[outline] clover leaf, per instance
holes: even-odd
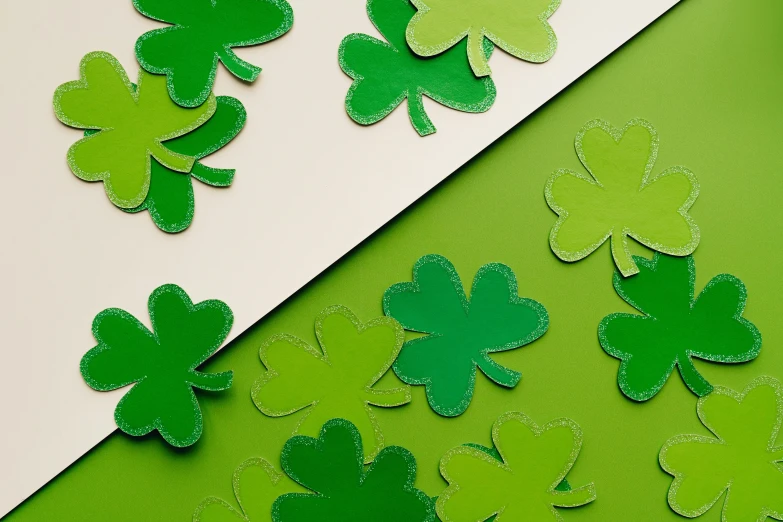
[[[764,521],[769,517],[783,521],[783,445],[778,440],[783,417],[783,387],[777,379],[765,376],[755,379],[741,394],[724,387],[716,387],[712,393],[699,399],[697,405],[698,417],[712,435],[683,435],[674,437],[665,443],[659,455],[660,466],[674,478],[668,494],[669,504],[674,511],[685,517],[694,518],[706,513],[724,496],[721,517],[722,522]]]
[[[108,53],[94,52],[86,55],[81,62],[81,79],[61,85],[55,92],[53,104],[58,119],[71,127],[101,131],[84,138],[73,145],[68,152],[68,163],[75,176],[87,181],[103,180],[108,198],[119,208],[132,208],[142,204],[149,190],[152,158],[171,170],[184,173],[191,172],[195,158],[171,151],[163,142],[184,135],[205,123],[216,110],[215,96],[210,96],[205,104],[195,109],[182,108],[170,99],[165,89],[165,79],[140,70],[137,89],[133,86],[119,62]]]
[[[699,185],[694,175],[685,167],[672,167],[655,176],[650,175],[657,157],[659,138],[651,123],[635,118],[619,131],[603,120],[591,121],[577,134],[575,145],[578,156],[590,175],[564,170],[557,171],[548,180],[545,191],[548,205],[559,217],[550,234],[550,244],[554,253],[564,261],[578,261],[589,255],[610,238],[613,258],[623,277],[638,273],[628,247],[628,236],[658,252],[681,256],[690,255],[698,245],[700,237],[699,229],[688,213],[699,192]]]
[[[186,293],[178,286],[169,284],[157,288],[150,296],[148,306],[153,331],[148,330],[140,321],[124,310],[113,308],[104,310],[95,317],[92,329],[98,345],[86,353],[80,364],[81,374],[90,387],[99,391],[109,391],[135,383],[119,402],[115,410],[115,421],[121,430],[130,435],[141,436],[157,430],[170,445],[184,447],[194,444],[201,436],[203,424],[202,414],[193,388],[211,391],[221,391],[229,388],[232,383],[232,372],[205,373],[196,369],[221,347],[233,323],[232,312],[225,303],[215,300],[205,301],[194,305]]]
[[[563,521],[556,507],[578,507],[593,501],[597,497],[593,483],[574,489],[565,486],[564,479],[574,465],[580,451],[583,437],[580,427],[569,419],[561,418],[539,427],[523,413],[511,412],[501,416],[493,425],[492,438],[499,458],[482,448],[459,446],[447,452],[440,461],[440,472],[449,485],[438,498],[435,509],[442,522],[471,522],[496,516],[496,522],[529,520],[542,521],[550,520]]]
[[[242,463],[234,472],[232,484],[234,493],[239,509],[235,509],[231,504],[217,497],[209,497],[200,503],[193,514],[193,522],[268,522],[271,518],[272,506],[277,497],[285,493],[302,491],[303,489],[286,475],[278,472],[269,462],[262,458],[251,458]]]
[[[469,302],[454,266],[443,256],[427,255],[418,260],[414,267],[413,282],[393,285],[384,294],[383,304],[385,314],[399,321],[405,329],[429,335],[406,342],[393,368],[399,378],[409,384],[424,385],[430,407],[443,416],[458,416],[466,410],[473,396],[477,367],[496,384],[511,388],[519,382],[521,374],[498,364],[489,355],[494,352],[510,350],[532,342],[542,336],[548,328],[548,314],[542,305],[534,300],[518,297],[516,277],[508,266],[495,263],[482,266],[474,279]]]
[[[317,438],[296,435],[285,444],[281,459],[283,469],[293,480],[315,493],[287,493],[278,498],[272,507],[272,521],[277,522],[308,522],[316,520],[324,522],[361,522],[371,520],[375,522],[430,522],[436,520],[431,500],[421,491],[415,488],[416,460],[406,449],[395,446],[383,448],[365,472],[363,464],[362,436],[359,429],[345,419],[332,419],[324,425]]]
[[[207,100],[212,90],[219,60],[234,75],[245,81],[252,82],[259,76],[261,69],[240,59],[231,48],[265,43],[285,34],[293,25],[293,12],[287,0],[133,0],[134,7],[146,17],[173,25],[145,33],[136,41],[136,56],[142,67],[151,73],[167,75],[170,96],[178,104],[188,107],[199,106]]]
[[[410,389],[406,386],[390,389],[377,389],[373,387],[392,365],[403,344],[404,332],[396,321],[382,316],[363,325],[352,312],[343,306],[333,306],[322,311],[316,319],[315,330],[321,351],[293,336],[283,334],[272,337],[258,351],[266,372],[253,385],[252,398],[259,410],[266,415],[276,417],[285,416],[306,409],[295,431],[299,434],[316,435],[327,420],[338,417],[346,419],[356,425],[364,441],[366,463],[371,461],[384,445],[383,436],[370,405],[389,407],[405,404],[410,401]]]
[[[416,11],[408,0],[367,0],[367,10],[370,20],[389,43],[363,34],[355,33],[344,37],[339,49],[339,63],[344,72],[354,80],[346,97],[346,110],[353,120],[364,125],[374,124],[384,118],[407,98],[409,115],[412,125],[422,137],[437,131],[424,110],[423,99],[425,95],[443,105],[466,112],[485,112],[492,106],[496,95],[495,85],[490,78],[476,78],[470,73],[465,55],[465,44],[460,44],[436,58],[426,60],[419,57],[410,50],[405,40],[406,26]],[[492,53],[493,46],[488,40],[482,51],[488,56]]]
[[[678,258],[656,253],[651,261],[635,256],[641,271],[634,277],[626,279],[616,273],[614,277],[614,287],[622,299],[645,315],[614,313],[602,319],[599,328],[599,341],[606,352],[622,361],[618,373],[618,382],[623,393],[633,400],[644,401],[653,397],[663,386],[675,367],[690,390],[700,396],[710,393],[713,388],[695,368],[692,357],[714,362],[731,363],[745,362],[756,358],[761,348],[761,335],[755,326],[742,316],[747,296],[744,284],[734,276],[723,274],[714,277],[695,299],[695,265],[692,257]]]
[[[490,75],[491,71],[487,61],[488,57],[483,48],[485,39],[514,56],[529,62],[540,63],[549,60],[555,52],[557,42],[555,34],[547,20],[559,7],[560,0],[486,0],[479,2],[472,0],[411,0],[418,11],[407,26],[406,37],[411,49],[418,55],[427,57],[442,53],[467,37],[467,56],[474,74],[479,77]]]

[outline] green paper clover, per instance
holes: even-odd
[[[484,40],[487,39],[511,55],[529,62],[540,63],[547,61],[553,56],[557,46],[556,35],[546,20],[559,8],[560,0],[486,0],[482,1],[468,0],[411,0],[418,11],[407,26],[406,37],[411,49],[418,55],[427,57],[443,53],[467,37],[467,54],[469,62],[475,76],[482,77],[492,74],[484,50]]]
[[[282,467],[291,478],[314,493],[287,493],[278,498],[272,507],[272,521],[277,522],[365,522],[434,522],[435,514],[431,500],[421,491],[415,488],[416,464],[414,457],[404,448],[393,446],[382,449],[365,473],[363,462],[362,438],[358,429],[348,421],[334,418],[324,425],[317,438],[302,436],[293,437],[285,444],[281,458]]]
[[[228,334],[233,321],[232,312],[225,303],[215,300],[205,301],[194,305],[183,289],[171,284],[157,288],[149,297],[148,306],[153,332],[125,310],[113,308],[104,310],[95,317],[92,329],[98,345],[86,353],[80,364],[81,374],[90,387],[99,391],[110,391],[135,383],[119,402],[115,410],[115,421],[121,430],[129,435],[142,436],[157,430],[169,444],[178,447],[193,445],[201,436],[203,424],[202,414],[193,388],[211,391],[221,391],[229,388],[232,383],[232,372],[204,373],[196,369],[218,350]]]
[[[496,516],[496,522],[532,521],[542,522],[548,520],[563,521],[556,507],[579,507],[595,500],[596,492],[593,483],[575,489],[565,488],[564,479],[573,466],[580,452],[583,437],[580,427],[568,418],[557,419],[539,428],[534,422],[522,413],[510,412],[501,416],[493,425],[492,438],[499,458],[482,448],[459,446],[447,452],[440,461],[440,472],[449,485],[438,498],[435,509],[442,522],[472,522]]]
[[[383,435],[370,406],[394,407],[409,403],[411,390],[407,386],[391,389],[374,389],[374,385],[388,371],[398,354],[404,341],[404,333],[398,322],[382,316],[363,325],[347,307],[333,306],[322,311],[316,319],[315,330],[321,350],[312,347],[301,339],[285,334],[272,337],[259,350],[260,359],[267,370],[254,384],[252,390],[253,401],[263,414],[274,417],[286,416],[306,409],[294,433],[315,436],[327,420],[338,417],[347,419],[357,426],[364,441],[365,459],[369,464],[384,445]]]
[[[659,459],[661,467],[674,478],[668,494],[669,506],[682,516],[692,518],[700,516],[712,508],[725,494],[721,516],[721,522],[763,522],[769,517],[783,521],[783,446],[777,441],[783,419],[783,387],[777,379],[765,376],[755,379],[741,394],[719,386],[709,395],[698,400],[697,409],[699,418],[713,436],[691,435],[676,436],[665,443],[660,453]]]
[[[145,33],[136,41],[136,56],[142,67],[151,73],[167,75],[169,94],[177,104],[187,107],[198,107],[209,97],[213,87],[219,60],[234,75],[247,82],[255,81],[262,69],[240,59],[231,48],[261,44],[282,36],[293,26],[293,11],[286,0],[133,0],[134,7],[146,17],[173,25]]]
[[[690,255],[696,248],[700,238],[699,229],[688,213],[699,193],[699,186],[694,174],[684,167],[672,167],[655,176],[650,176],[658,154],[659,138],[651,123],[635,118],[620,131],[601,119],[588,122],[577,135],[575,145],[578,156],[590,175],[562,169],[554,173],[548,180],[545,191],[548,205],[559,217],[550,233],[550,244],[553,251],[561,260],[572,262],[585,258],[610,238],[613,259],[623,276],[629,276],[638,272],[628,247],[628,237],[662,253],[680,256]]]
[[[300,486],[286,475],[278,472],[269,462],[261,458],[251,458],[242,463],[234,472],[232,484],[239,511],[227,502],[217,497],[210,497],[201,502],[194,512],[192,522],[268,522],[271,518],[272,506],[277,497],[285,493],[304,491]]]
[[[461,44],[437,58],[426,60],[411,52],[405,40],[405,27],[416,11],[408,0],[367,0],[367,10],[370,20],[389,43],[363,34],[355,33],[344,37],[339,49],[339,62],[343,71],[354,80],[348,92],[345,103],[348,114],[357,124],[370,125],[383,119],[407,98],[409,115],[412,125],[422,137],[437,131],[424,110],[423,99],[425,95],[443,105],[465,112],[485,112],[492,106],[496,96],[495,85],[490,78],[476,78],[470,73],[465,56],[465,45]],[[489,41],[482,51],[488,56],[492,53],[493,47]]]
[[[396,319],[405,329],[430,335],[406,342],[394,365],[394,371],[401,380],[409,384],[424,385],[430,407],[441,416],[456,416],[465,412],[472,399],[477,368],[498,385],[512,388],[520,381],[521,374],[496,363],[489,354],[509,350],[531,343],[545,333],[549,323],[548,314],[541,304],[531,299],[519,298],[516,279],[510,267],[495,263],[482,266],[475,277],[469,302],[454,266],[444,256],[428,255],[418,260],[414,267],[413,282],[395,284],[386,291],[383,300],[385,314]]]
[[[656,396],[676,366],[685,383],[691,391],[700,396],[710,393],[713,388],[695,368],[692,357],[715,362],[728,363],[746,362],[755,358],[761,349],[761,336],[757,328],[742,316],[747,296],[744,284],[734,276],[723,274],[713,277],[698,297],[694,299],[695,265],[692,257],[678,258],[656,253],[651,261],[638,257],[634,257],[641,270],[637,276],[625,279],[616,272],[613,285],[622,299],[645,315],[614,313],[604,318],[599,325],[599,341],[606,352],[622,361],[618,374],[618,382],[624,394],[633,400],[644,401]]]
[[[152,158],[173,171],[189,173],[193,166],[195,158],[171,151],[163,142],[184,135],[205,123],[216,110],[215,96],[210,96],[205,104],[195,109],[185,109],[174,103],[166,92],[165,79],[140,70],[137,90],[131,83],[119,62],[107,52],[91,52],[82,59],[80,67],[80,80],[63,84],[55,91],[53,104],[58,120],[74,128],[100,130],[74,144],[68,151],[68,163],[75,176],[87,181],[103,181],[108,198],[119,208],[133,208],[143,203],[149,191]]]

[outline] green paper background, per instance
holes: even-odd
[[[158,437],[134,439],[117,431],[7,517],[8,522],[189,520],[198,503],[211,494],[233,502],[232,471],[248,457],[261,456],[274,463],[300,415],[267,419],[251,404],[250,386],[263,370],[256,349],[268,336],[285,331],[314,344],[313,319],[325,306],[338,303],[349,306],[364,322],[381,314],[382,293],[393,283],[410,280],[414,262],[425,253],[440,253],[452,261],[467,284],[481,265],[494,261],[507,263],[517,275],[521,295],[539,300],[550,313],[550,330],[527,348],[494,355],[497,361],[524,374],[517,388],[508,391],[479,376],[473,401],[466,414],[454,419],[441,418],[429,409],[422,387],[414,387],[412,403],[399,408],[375,409],[388,444],[399,444],[414,452],[418,465],[417,486],[433,497],[445,487],[436,465],[444,451],[468,441],[491,446],[490,429],[496,418],[507,410],[522,410],[540,425],[560,416],[572,417],[584,430],[584,446],[568,479],[573,485],[595,481],[598,499],[586,507],[559,510],[566,521],[682,521],[665,503],[671,478],[657,466],[658,451],[667,439],[681,433],[708,434],[696,416],[696,397],[674,377],[654,399],[639,405],[623,397],[615,381],[619,362],[602,351],[596,335],[599,321],[610,312],[633,311],[612,289],[613,266],[608,243],[576,265],[560,262],[549,249],[548,234],[557,217],[547,207],[543,194],[545,181],[556,168],[582,169],[573,147],[574,136],[587,120],[601,117],[620,127],[633,117],[647,118],[660,132],[661,146],[655,173],[679,163],[693,170],[701,184],[701,194],[691,211],[703,234],[696,253],[697,293],[716,273],[727,272],[739,277],[749,289],[745,316],[762,331],[763,345],[757,361],[744,365],[695,364],[710,382],[739,390],[762,373],[783,379],[783,278],[780,274],[783,213],[783,86],[783,0],[686,0],[344,258],[216,356],[205,371],[234,370],[234,386],[225,393],[199,395],[205,422],[203,438],[189,450],[174,450]],[[699,522],[718,522],[720,508],[712,508]],[[514,86],[498,85],[499,94]]]

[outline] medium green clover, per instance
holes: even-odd
[[[665,443],[659,455],[660,466],[674,478],[668,494],[668,501],[674,511],[688,518],[698,517],[710,510],[724,496],[721,517],[721,522],[764,522],[768,517],[783,521],[783,441],[777,441],[783,421],[783,387],[777,379],[765,376],[755,379],[741,394],[719,386],[709,395],[698,400],[697,409],[699,418],[712,436],[694,435],[676,436]]]
[[[121,430],[130,435],[141,436],[157,430],[169,444],[178,447],[193,445],[201,436],[203,424],[202,414],[193,388],[211,391],[221,391],[229,388],[232,383],[232,372],[204,373],[196,369],[216,352],[227,336],[233,321],[232,312],[225,303],[215,300],[205,301],[194,305],[184,290],[175,285],[162,285],[151,294],[148,305],[153,331],[148,330],[141,322],[124,310],[113,308],[104,310],[95,317],[92,329],[98,345],[86,353],[80,364],[81,374],[90,387],[99,391],[109,391],[135,383],[119,402],[115,410],[115,421]]]
[[[479,77],[490,75],[491,71],[487,61],[488,57],[483,48],[485,38],[515,57],[531,62],[540,63],[549,60],[556,50],[557,42],[555,34],[547,20],[559,8],[560,0],[411,0],[418,10],[407,27],[406,37],[411,49],[418,55],[428,57],[442,53],[467,38],[467,55],[474,74]]]
[[[83,138],[68,150],[68,163],[75,176],[87,181],[103,181],[108,198],[119,208],[133,208],[143,203],[149,191],[152,159],[169,169],[184,173],[190,172],[195,161],[193,157],[175,152],[167,148],[165,141],[187,134],[209,120],[216,110],[215,96],[210,96],[205,104],[195,109],[186,109],[174,103],[168,96],[164,78],[140,70],[137,89],[133,86],[119,62],[107,52],[92,52],[81,60],[81,79],[61,85],[55,92],[53,104],[58,119],[71,127],[101,131]]]
[[[364,324],[345,306],[333,306],[322,311],[316,319],[315,328],[320,350],[293,336],[283,334],[272,337],[259,350],[260,359],[267,371],[254,384],[251,393],[254,402],[261,412],[272,417],[285,416],[305,410],[294,433],[308,435],[317,435],[322,425],[328,420],[339,417],[347,419],[357,426],[364,441],[365,459],[369,464],[384,445],[383,435],[370,405],[386,407],[399,406],[410,402],[410,391],[408,385],[390,389],[375,389],[375,385],[392,365],[404,342],[404,332],[397,322],[385,316]]]
[[[277,471],[273,465],[263,458],[251,458],[242,463],[234,472],[232,484],[234,493],[239,510],[235,509],[231,504],[217,497],[209,497],[200,503],[194,513],[192,522],[268,522],[271,518],[272,506],[277,497],[285,493],[304,491],[300,486],[286,475]]]
[[[563,521],[556,507],[575,507],[584,505],[596,499],[596,492],[593,483],[574,489],[564,480],[575,463],[581,449],[583,435],[580,427],[570,419],[560,418],[540,427],[522,413],[512,412],[501,416],[493,425],[492,436],[496,452],[475,446],[459,446],[447,452],[440,461],[440,472],[449,485],[438,498],[436,505],[437,516],[444,522],[469,522],[489,520],[492,516],[496,522],[537,521]]]
[[[142,67],[151,73],[167,75],[170,96],[176,103],[186,107],[200,106],[209,97],[213,87],[219,60],[234,75],[245,81],[252,82],[259,76],[261,69],[240,59],[231,48],[261,44],[285,34],[293,25],[293,11],[286,0],[133,0],[134,7],[144,16],[173,25],[169,27],[150,31],[142,35],[136,43],[136,55]]]
[[[634,257],[640,269],[639,275],[626,279],[616,272],[613,285],[622,299],[645,315],[614,313],[602,319],[599,328],[599,341],[606,352],[622,361],[618,373],[618,382],[624,394],[635,401],[645,401],[656,395],[676,367],[688,388],[697,395],[704,396],[712,391],[712,387],[696,369],[692,361],[692,357],[720,363],[738,363],[755,359],[761,348],[761,335],[755,326],[742,316],[747,296],[744,284],[734,276],[723,274],[713,277],[697,298],[694,297],[695,265],[692,257],[679,258],[656,253],[651,261],[638,257]]]
[[[534,300],[518,297],[517,280],[510,268],[501,264],[488,264],[481,267],[474,280],[469,302],[456,270],[446,258],[436,255],[427,255],[418,260],[414,267],[413,282],[393,285],[384,294],[383,304],[385,314],[399,321],[405,329],[429,335],[406,342],[393,367],[398,377],[408,384],[424,385],[430,407],[443,416],[458,416],[466,410],[473,396],[477,367],[496,384],[511,388],[519,382],[521,374],[498,364],[490,357],[490,353],[514,349],[536,340],[546,332],[549,323],[548,314],[542,305]]]
[[[343,419],[332,419],[324,425],[317,438],[296,435],[285,444],[281,458],[283,470],[294,480],[314,493],[287,493],[278,498],[272,507],[272,521],[277,522],[366,522],[430,522],[436,520],[431,500],[421,491],[415,488],[416,460],[406,449],[394,446],[384,448],[365,472],[363,462],[362,436],[354,425]]]
[[[427,96],[445,106],[466,112],[483,112],[488,110],[494,102],[496,94],[495,86],[491,78],[476,78],[470,73],[465,55],[465,44],[460,44],[435,59],[422,59],[410,50],[405,40],[406,26],[416,11],[408,0],[367,0],[367,10],[370,20],[389,43],[363,34],[355,33],[344,37],[339,49],[339,63],[344,72],[355,80],[348,92],[345,103],[348,114],[355,121],[364,125],[374,124],[384,118],[407,98],[409,116],[412,124],[421,137],[437,131],[424,110],[423,96]],[[493,46],[488,40],[482,51],[488,56],[492,53]]]
[[[560,169],[549,178],[545,190],[547,204],[559,217],[550,233],[550,246],[559,259],[570,262],[584,259],[610,238],[613,260],[624,277],[638,272],[628,247],[629,237],[659,252],[680,256],[690,255],[696,248],[700,238],[699,229],[688,213],[699,193],[699,185],[694,175],[685,167],[672,167],[655,176],[650,176],[658,154],[658,135],[650,123],[638,118],[629,122],[620,131],[601,119],[588,122],[577,135],[575,145],[578,156],[590,175]]]

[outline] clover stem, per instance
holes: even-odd
[[[627,238],[621,233],[613,232],[610,239],[611,250],[614,261],[623,276],[626,277],[638,273],[638,268],[629,251],[626,244]]]
[[[233,74],[243,80],[249,82],[255,81],[261,72],[261,68],[255,66],[241,59],[229,48],[225,47],[219,54],[220,59],[228,70]]]
[[[680,356],[677,363],[680,374],[688,387],[692,392],[701,397],[707,395],[713,390],[713,386],[697,371],[690,358],[687,356]]]
[[[370,387],[366,400],[373,405],[383,407],[389,407],[398,406],[410,402],[411,396],[409,386],[384,390],[377,390]]]
[[[164,166],[177,172],[188,173],[190,172],[195,162],[195,158],[175,153],[168,149],[165,145],[159,143],[153,148],[149,150],[153,157]]]
[[[484,37],[482,33],[471,30],[468,34],[468,42],[467,42],[469,62],[475,76],[480,77],[491,75],[491,69],[488,64],[487,58],[483,46]]]
[[[436,129],[427,115],[423,105],[423,95],[419,92],[413,90],[409,90],[407,98],[408,107],[408,111],[411,122],[415,129],[421,136],[425,136],[434,133]]]
[[[521,373],[509,369],[497,363],[485,354],[483,358],[476,362],[477,365],[486,376],[496,383],[509,388],[516,386],[521,378]]]
[[[220,169],[209,167],[197,162],[194,165],[191,171],[191,175],[203,183],[213,186],[220,187],[229,186],[232,182],[235,173],[235,169]]]
[[[188,382],[194,387],[209,391],[220,391],[230,388],[233,380],[233,372],[229,371],[220,373],[204,373],[193,369],[190,373]]]
[[[583,505],[590,502],[595,499],[596,493],[594,485],[592,483],[585,486],[567,491],[558,491],[556,490],[550,493],[550,501],[553,506],[562,507],[574,507]]]

